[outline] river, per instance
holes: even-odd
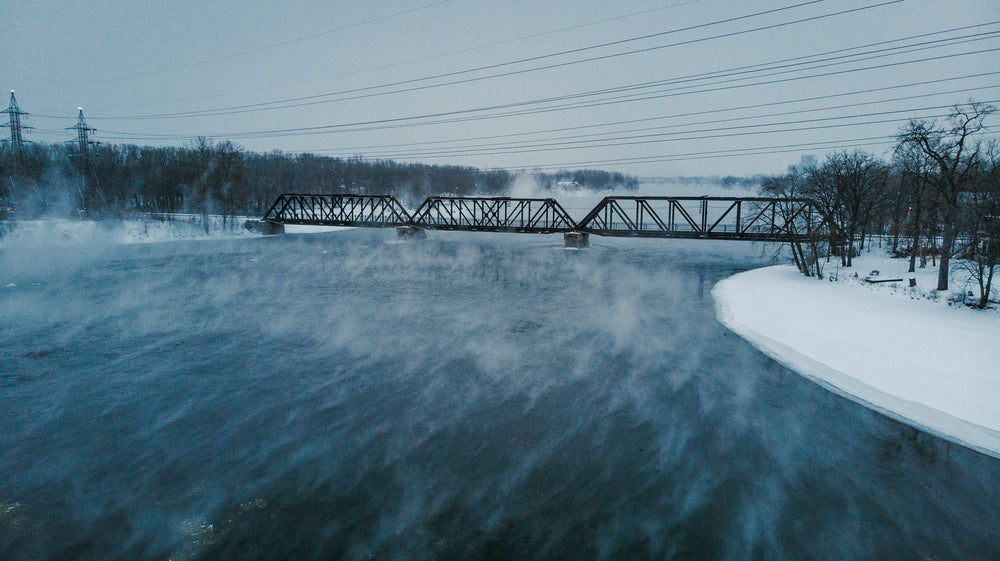
[[[0,249],[0,559],[830,559],[1000,559],[1000,461],[910,428],[823,389],[761,354],[716,321],[710,290],[717,279],[770,262],[768,251],[748,243],[593,238],[590,250],[564,250],[561,237],[432,232],[425,241],[398,242],[392,230],[353,230],[326,234],[155,244]]]

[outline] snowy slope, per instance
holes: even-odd
[[[834,391],[869,406],[889,416],[993,456],[1000,457],[1000,316],[993,311],[977,311],[930,301],[896,297],[907,292],[884,287],[874,290],[844,282],[823,282],[804,277],[791,266],[777,266],[742,273],[719,282],[713,290],[719,320],[773,358]]]

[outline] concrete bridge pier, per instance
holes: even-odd
[[[265,235],[270,235],[285,234],[284,224],[265,220],[248,220],[244,223],[244,227],[249,231]]]
[[[396,229],[398,239],[426,239],[426,231],[423,229],[411,226],[398,226]]]
[[[589,233],[583,232],[568,232],[564,234],[564,246],[567,248],[575,248],[580,249],[589,247]]]

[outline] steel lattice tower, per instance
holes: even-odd
[[[97,131],[88,125],[85,119],[82,109],[78,107],[79,112],[77,124],[69,128],[77,131],[78,150],[80,155],[84,157],[88,155],[90,146],[98,143],[89,139],[90,133]]]
[[[77,124],[66,129],[77,131],[77,153],[70,157],[79,160],[79,169],[81,173],[82,187],[80,192],[82,208],[90,210],[94,207],[102,197],[96,185],[96,179],[93,175],[93,169],[91,160],[93,156],[90,150],[91,146],[99,143],[90,139],[90,134],[97,130],[88,125],[83,113],[82,108],[78,107],[79,114]]]
[[[23,135],[23,130],[30,130],[32,127],[22,124],[22,117],[28,115],[28,113],[21,111],[17,103],[13,89],[11,91],[9,107],[3,112],[8,114],[9,120],[8,125],[3,125],[11,129],[10,136],[11,148],[19,155],[22,153],[24,140]]]
[[[12,172],[9,178],[9,186],[5,183],[0,190],[0,195],[5,190],[12,200],[15,195],[15,179],[25,167],[24,143],[23,132],[32,128],[22,123],[22,117],[29,115],[19,109],[13,89],[11,91],[9,107],[2,112],[8,114],[8,123],[2,126],[10,128],[10,143]]]

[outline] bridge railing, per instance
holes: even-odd
[[[412,225],[420,228],[454,230],[530,233],[552,233],[573,231],[576,226],[569,214],[553,199],[520,199],[501,197],[430,197],[413,214]]]
[[[304,194],[281,194],[264,216],[264,221],[286,224],[348,226],[363,227],[392,227],[409,225],[412,221],[409,213],[394,197],[386,195],[374,195],[334,194],[326,195]]]

